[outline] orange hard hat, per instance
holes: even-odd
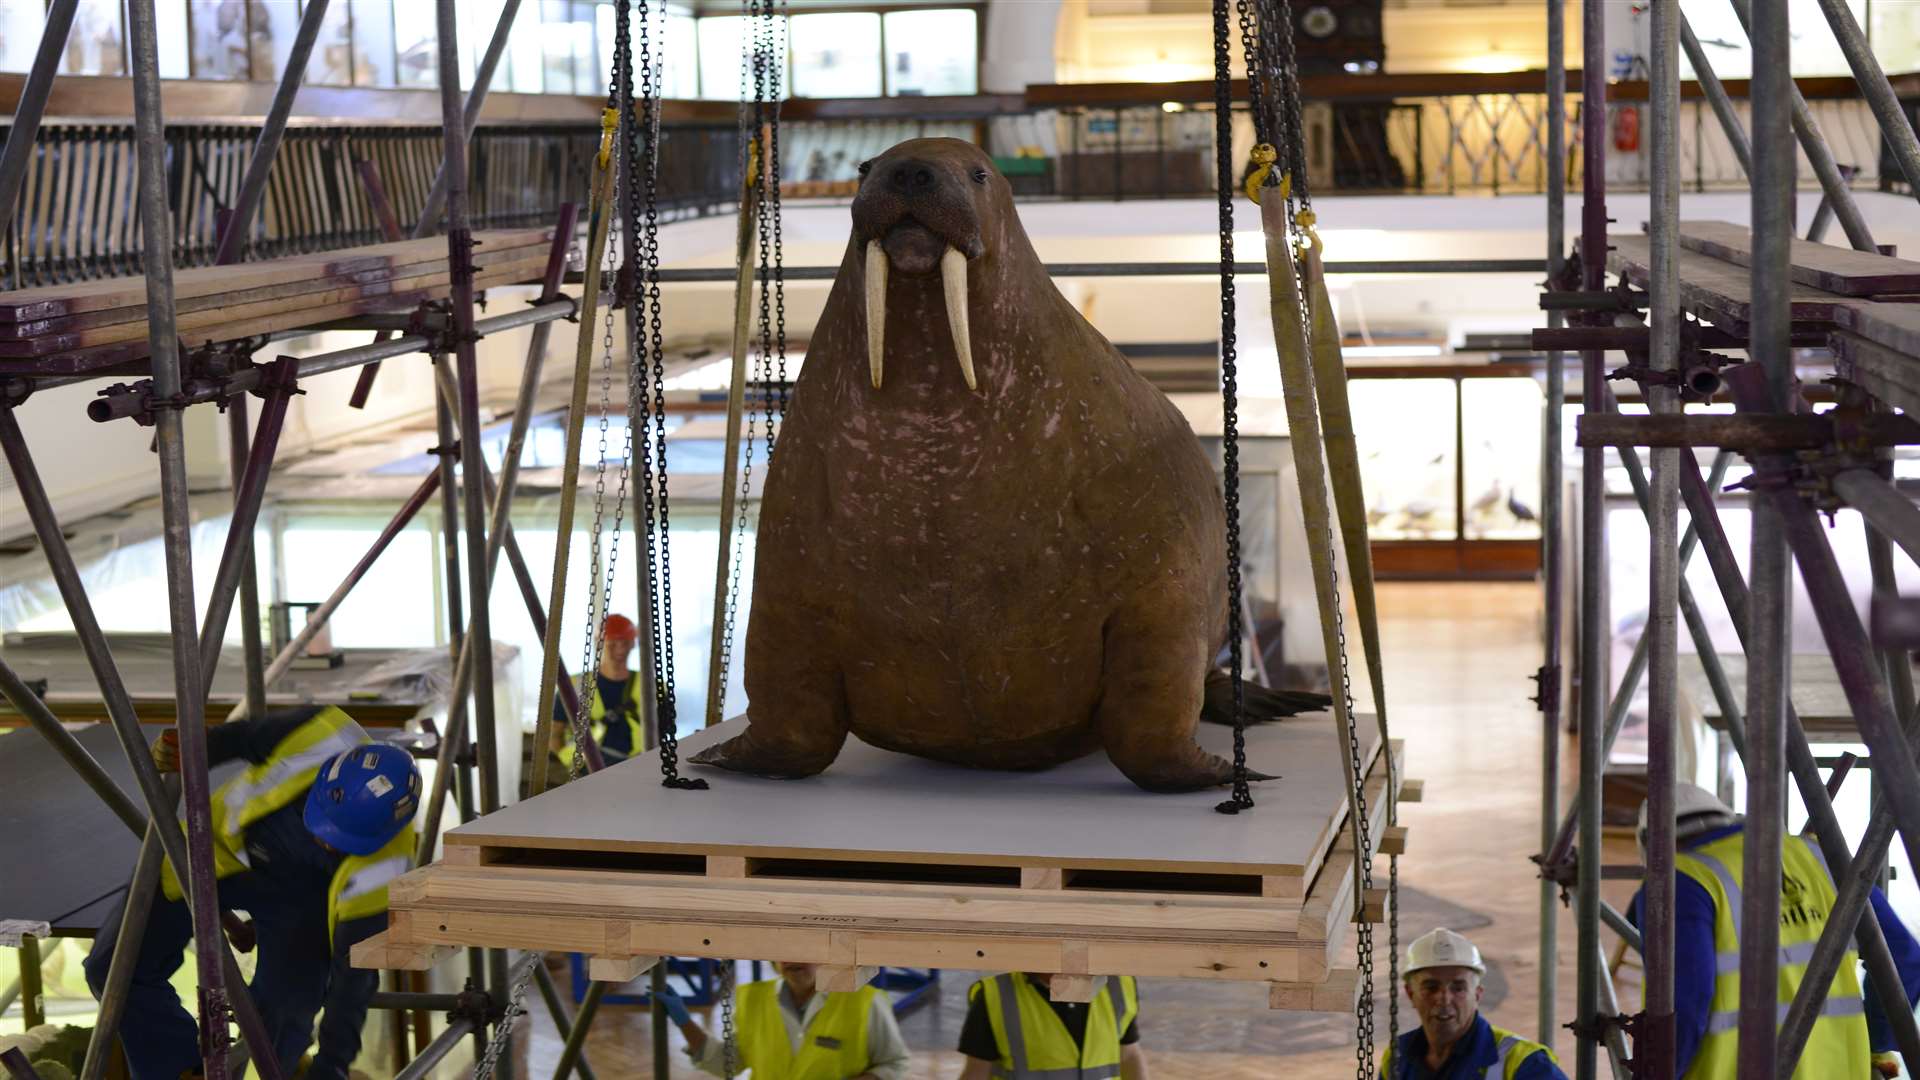
[[[619,614],[608,615],[602,626],[602,635],[604,639],[613,640],[635,641],[637,637],[637,631],[634,623],[628,618]]]

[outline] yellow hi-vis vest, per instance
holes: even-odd
[[[737,1033],[744,1068],[750,1069],[755,1080],[845,1080],[868,1070],[868,1022],[878,990],[870,985],[853,992],[826,994],[824,1003],[805,1028],[797,1054],[791,1045],[778,997],[781,980],[773,979],[743,985],[735,992]]]
[[[1715,903],[1716,981],[1706,1034],[1684,1077],[1690,1080],[1737,1080],[1744,831],[1726,836],[1677,855],[1676,869],[1705,888]],[[1818,849],[1800,837],[1788,837],[1783,843],[1777,1020],[1784,1019],[1837,897],[1832,878]],[[1796,1080],[1870,1076],[1872,1063],[1855,951],[1846,951],[1793,1075]]]
[[[1139,1012],[1136,981],[1130,976],[1110,976],[1094,995],[1081,1045],[1076,1046],[1070,1032],[1050,1004],[1020,972],[979,980],[969,993],[982,995],[1000,1055],[990,1075],[1011,1080],[1099,1080],[1120,1076],[1121,1037]]]
[[[1545,1051],[1557,1067],[1557,1061],[1550,1049],[1541,1044],[1529,1041],[1512,1032],[1489,1024],[1496,1043],[1497,1061],[1483,1070],[1480,1080],[1512,1080],[1523,1064],[1536,1052]],[[1392,1080],[1394,1043],[1390,1043],[1382,1056],[1379,1071],[1382,1080]]]
[[[639,756],[646,744],[639,693],[641,681],[638,672],[630,673],[625,685],[626,699],[624,717],[628,726],[630,739],[628,756]],[[604,744],[606,731],[605,717],[607,712],[606,703],[595,688],[589,712],[590,728],[596,744]],[[576,750],[569,731],[569,738],[557,753],[559,760],[570,767]]]
[[[225,878],[251,870],[243,834],[252,823],[304,797],[325,763],[336,755],[373,741],[343,710],[328,706],[284,737],[263,764],[253,765],[212,793],[211,804],[216,878]],[[417,836],[411,824],[371,856],[346,855],[335,872],[328,894],[329,938],[339,922],[378,914],[387,910],[388,884],[409,870]],[[184,895],[171,863],[162,863],[162,886],[167,899],[179,900]]]

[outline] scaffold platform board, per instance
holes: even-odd
[[[188,347],[313,326],[366,313],[401,311],[425,301],[446,299],[451,285],[446,240],[442,237],[356,247],[333,252],[179,271],[174,278],[179,339]],[[81,374],[145,359],[149,342],[144,276],[0,292],[0,374],[55,376]],[[538,279],[550,255],[552,229],[484,230],[474,233],[475,288],[505,285]]]
[[[1791,280],[1808,287],[1850,297],[1876,297],[1900,294],[1920,294],[1920,262],[1798,238],[1792,239],[1789,254]],[[1720,221],[1681,222],[1678,227],[1679,243],[1682,248],[1743,267],[1750,267],[1753,242],[1750,228]]]
[[[714,786],[704,793],[663,789],[657,754],[645,755],[462,826],[447,835],[443,861],[410,873],[390,887],[390,927],[355,955],[366,967],[428,962],[448,949],[467,945],[586,953],[615,973],[659,954],[826,964],[830,985],[857,985],[862,969],[893,966],[1043,971],[1088,978],[1116,974],[1267,982],[1275,1009],[1352,1009],[1357,983],[1339,955],[1356,908],[1373,921],[1383,917],[1383,889],[1356,905],[1341,740],[1329,715],[1316,714],[1248,730],[1249,763],[1282,778],[1255,785],[1256,808],[1233,817],[1215,813],[1223,790],[1156,796],[1133,787],[1100,752],[1046,772],[976,771],[883,751],[851,738],[830,770],[806,781],[768,780],[689,765]],[[1386,815],[1386,765],[1372,718],[1358,717],[1372,835],[1380,838]],[[682,758],[740,729],[736,720],[682,740]],[[1231,730],[1202,724],[1201,742],[1218,753],[1230,750]],[[1401,851],[1405,833],[1395,829],[1382,850]]]

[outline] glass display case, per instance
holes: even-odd
[[[1350,389],[1376,572],[1381,579],[1531,578],[1539,569],[1540,416],[1545,399],[1529,368],[1488,365],[1453,365],[1418,369],[1350,368]]]

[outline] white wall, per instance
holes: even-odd
[[[1060,22],[1063,0],[990,0],[986,10],[981,52],[981,89],[983,93],[1019,93],[1029,84],[1055,82],[1055,31]]]

